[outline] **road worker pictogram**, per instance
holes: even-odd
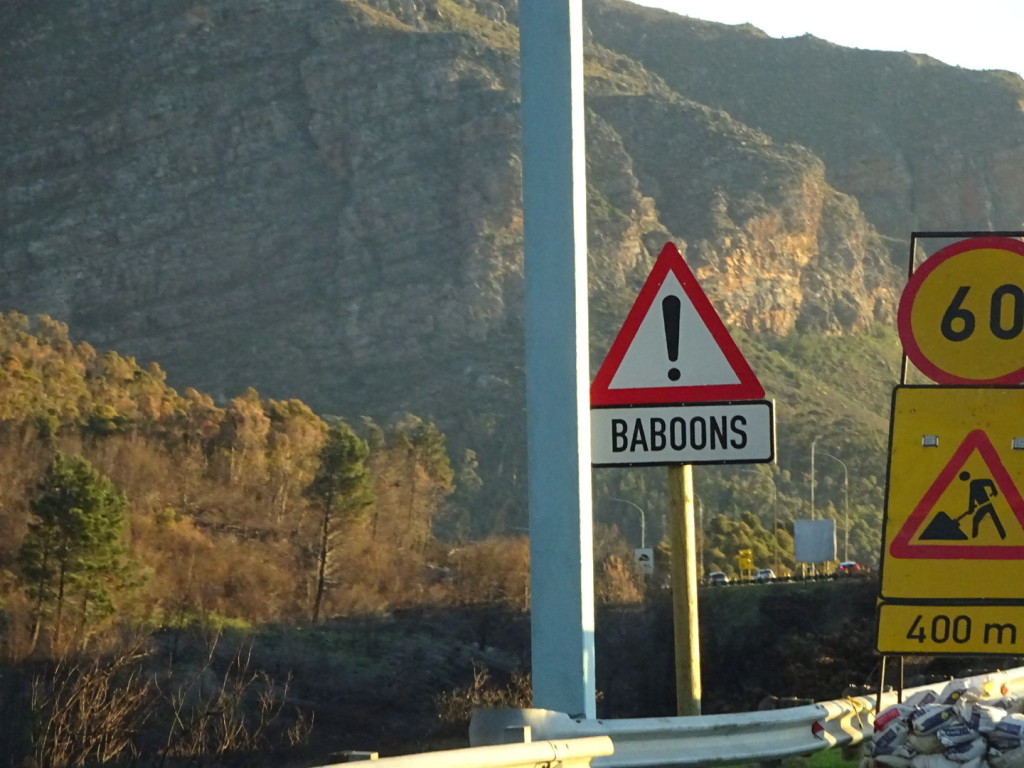
[[[1006,540],[1006,532],[1001,523],[993,503],[993,498],[999,495],[997,487],[990,478],[973,478],[969,472],[964,471],[959,474],[960,481],[968,483],[967,502],[967,510],[953,519],[942,510],[936,515],[920,535],[920,540],[960,540],[977,539],[982,521],[986,518],[990,518],[1000,538]],[[970,537],[961,527],[960,521],[970,515],[972,521]]]
[[[890,546],[890,554],[898,558],[1003,559],[1024,558],[1024,500],[985,431],[975,430],[968,434],[914,508]]]

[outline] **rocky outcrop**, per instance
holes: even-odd
[[[1024,220],[1024,182],[1019,171],[1024,158],[1024,80],[1010,72],[977,72],[949,66],[927,56],[843,48],[809,36],[776,40],[752,27],[713,24],[612,0],[592,0],[587,17],[595,41],[634,59],[685,97],[724,110],[743,123],[757,127],[778,141],[800,143],[824,159],[830,184],[855,197],[877,230],[906,244],[913,230],[1020,229]]]
[[[891,322],[898,297],[896,276],[885,243],[864,218],[854,200],[833,190],[826,182],[824,163],[799,145],[776,145],[765,135],[739,124],[726,114],[680,100],[641,96],[613,96],[592,100],[593,106],[617,128],[636,164],[640,184],[649,188],[669,229],[684,236],[688,244],[686,255],[726,323],[754,334],[783,336],[796,329],[834,333],[862,329],[872,322]]]

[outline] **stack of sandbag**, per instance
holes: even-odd
[[[993,695],[991,684],[978,688],[970,688],[964,681],[954,680],[938,693],[928,691],[918,692],[904,702],[890,706],[878,714],[875,721],[873,740],[868,744],[861,768],[1024,768],[1024,701]]]

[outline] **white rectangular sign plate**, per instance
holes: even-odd
[[[758,463],[774,461],[774,415],[772,402],[766,400],[674,405],[591,408],[592,465],[597,466],[632,466],[686,464]]]

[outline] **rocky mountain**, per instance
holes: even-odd
[[[868,219],[880,232],[906,243],[908,232],[915,230],[1020,229],[1024,190],[1013,177],[1024,156],[1022,140],[1024,84],[1017,74],[996,71],[979,72],[948,66],[925,55],[841,48],[809,35],[777,41],[749,26],[731,27],[683,18],[661,11],[638,12],[623,4],[603,3],[593,7],[588,19],[596,41],[623,53],[666,80],[673,89],[698,102],[723,110],[744,123],[758,128],[779,142],[794,142],[808,148],[825,162],[830,185],[856,198]]]
[[[175,386],[193,386],[223,399],[254,385],[265,397],[302,399],[320,412],[385,419],[408,410],[438,421],[457,453],[471,447],[501,499],[516,499],[523,481],[522,290],[517,1],[499,0],[6,0],[0,6],[0,307],[67,321],[76,337],[162,365]],[[847,336],[892,323],[912,229],[1017,229],[1024,219],[1024,81],[1010,73],[964,71],[918,55],[849,50],[812,38],[773,40],[753,27],[710,24],[613,0],[586,0],[592,356],[596,368],[664,241],[677,242],[725,321],[768,366],[760,372],[770,396],[795,397],[794,373],[770,351],[795,335]]]

